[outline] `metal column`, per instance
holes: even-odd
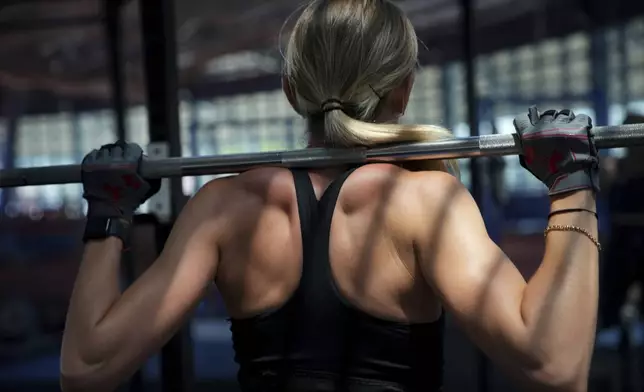
[[[475,29],[475,19],[474,0],[460,0],[461,12],[463,48],[465,71],[466,72],[465,83],[468,114],[468,120],[471,136],[479,136],[479,107],[476,80],[476,70],[475,66],[476,54],[474,39]],[[480,158],[470,159],[471,191],[473,196],[480,208],[482,209],[483,193],[482,174]],[[478,392],[486,392],[489,390],[489,366],[487,357],[479,350],[478,355]]]
[[[189,126],[189,138],[190,152],[191,156],[200,156],[199,139],[199,130],[200,126],[199,109],[198,103],[191,95],[187,101],[187,103],[189,106],[190,115]],[[193,193],[195,193],[201,188],[202,184],[196,178],[193,187]]]
[[[608,86],[609,88],[608,67],[607,38],[604,29],[598,28],[590,32],[591,41],[590,48],[591,78],[591,82],[592,89],[591,93],[593,109],[595,113],[595,124],[609,124]],[[608,154],[607,151],[601,153]]]
[[[476,75],[475,60],[476,54],[474,45],[475,23],[474,19],[473,0],[460,0],[461,3],[462,27],[464,61],[465,69],[465,82],[467,106],[468,122],[471,136],[479,136],[479,103],[476,82]],[[475,199],[479,201],[481,196],[482,186],[480,164],[478,159],[471,159],[471,190]]]
[[[109,77],[112,96],[112,104],[116,126],[117,139],[122,140],[126,140],[125,117],[125,112],[124,81],[123,62],[121,46],[121,30],[120,21],[122,0],[104,0],[105,24],[105,36],[108,54],[109,70]]]
[[[170,157],[178,157],[182,155],[180,136],[177,59],[174,0],[139,0],[143,47],[150,137],[151,142],[167,142]],[[161,349],[161,370],[162,392],[176,392],[191,391],[193,382],[193,365],[192,342],[188,323]],[[185,201],[181,178],[170,179],[171,211],[172,221],[176,219]],[[171,228],[171,222],[163,224],[159,227],[158,246],[162,248]]]
[[[126,101],[124,92],[125,80],[123,68],[121,21],[121,11],[123,2],[120,0],[103,0],[103,9],[105,17],[104,23],[110,85],[112,96],[112,106],[114,115],[116,130],[116,136],[118,140],[126,140],[127,136],[125,119],[126,115]],[[122,257],[122,266],[124,283],[126,287],[133,283],[137,277],[134,266],[129,253],[125,252]],[[141,370],[139,370],[131,377],[129,385],[129,390],[133,392],[138,392],[144,390],[144,384]],[[74,124],[74,130],[78,132],[78,124]],[[73,116],[77,116],[76,111]]]

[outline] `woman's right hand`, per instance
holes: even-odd
[[[551,196],[579,190],[588,189],[599,191],[599,159],[593,136],[590,132],[592,125],[591,119],[585,115],[576,115],[570,110],[548,110],[540,114],[535,106],[529,109],[528,113],[515,118],[514,123],[515,128],[520,137],[522,152],[519,157],[521,165],[547,186]]]

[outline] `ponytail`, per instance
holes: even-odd
[[[452,138],[451,133],[442,127],[427,125],[410,125],[373,122],[381,111],[382,104],[393,90],[410,80],[418,64],[418,40],[411,21],[398,6],[389,0],[375,1],[338,1],[312,0],[304,9],[293,28],[284,57],[285,90],[294,109],[303,116],[323,123],[324,134],[319,136],[330,145],[347,148],[356,147],[375,147],[379,145],[399,143],[430,142]],[[415,171],[428,170],[439,170],[458,175],[458,164],[452,160],[420,160],[403,162],[402,167]]]
[[[401,143],[430,142],[453,138],[453,134],[443,127],[431,125],[415,125],[365,122],[349,117],[341,108],[330,110],[325,110],[324,121],[324,127],[325,139],[332,144],[345,147],[353,147],[357,146],[374,147],[379,145]],[[434,170],[448,172],[458,177],[460,176],[460,171],[456,160],[416,160],[405,162],[402,166],[408,170],[417,171],[425,171]]]

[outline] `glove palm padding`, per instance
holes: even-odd
[[[88,218],[122,218],[130,220],[138,207],[158,191],[160,187],[160,180],[148,180],[139,175],[140,167],[143,156],[143,151],[137,144],[120,142],[103,146],[98,150],[94,150],[85,157],[81,165],[82,171],[82,181],[84,189],[83,197],[88,201]]]
[[[513,123],[520,137],[522,152],[519,157],[520,164],[546,185],[550,196],[583,189],[592,189],[599,192],[598,172],[599,161],[596,147],[591,133],[592,123],[590,117],[583,115],[575,115],[572,111],[564,110],[557,112],[551,109],[540,115],[535,107],[531,107],[527,115],[518,116]]]

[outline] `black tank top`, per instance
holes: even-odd
[[[246,319],[231,319],[231,328],[236,361],[239,365],[238,379],[242,391],[317,392],[321,391],[380,392],[440,391],[442,387],[443,361],[443,317],[434,323],[410,324],[382,320],[358,310],[344,299],[336,287],[329,262],[329,242],[331,221],[341,186],[353,170],[347,172],[329,185],[321,199],[317,200],[308,173],[303,170],[293,170],[302,235],[303,253],[302,273],[299,285],[291,298],[281,308]]]

